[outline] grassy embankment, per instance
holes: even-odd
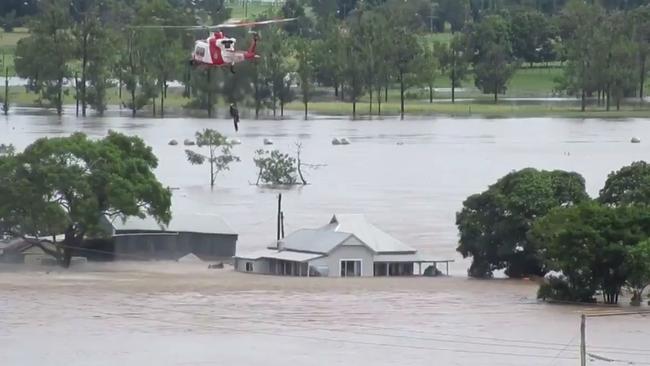
[[[577,103],[565,102],[561,103],[500,101],[497,105],[492,102],[492,96],[483,94],[473,86],[473,80],[466,80],[456,94],[458,100],[455,104],[449,103],[450,94],[448,90],[435,92],[435,103],[429,103],[427,90],[420,88],[412,88],[407,91],[406,113],[416,115],[443,115],[466,116],[474,115],[491,117],[512,116],[530,117],[539,116],[591,117],[650,117],[650,106],[636,103],[623,106],[621,111],[605,111],[602,107],[590,106],[587,112],[581,112]],[[523,68],[518,70],[509,84],[506,94],[498,97],[503,98],[545,98],[554,96],[555,79],[561,75],[562,69],[558,67],[549,68]],[[310,104],[310,112],[337,115],[352,115],[352,104],[337,101],[330,95]],[[17,41],[28,34],[25,29],[18,29],[12,33],[0,33],[0,52],[5,55],[5,63],[9,68],[10,75],[14,74],[13,58]],[[38,95],[27,94],[24,87],[11,87],[9,98],[12,104],[22,106],[38,106]],[[399,114],[399,90],[392,87],[389,91],[389,103],[382,103],[382,113],[393,115]],[[181,109],[188,101],[181,96],[180,90],[171,90],[165,102],[166,109]],[[248,6],[249,17],[262,13],[272,5],[251,2]],[[360,116],[367,115],[369,110],[368,96],[363,96],[357,106],[357,111]],[[108,91],[108,105],[121,105],[116,87]],[[439,77],[435,84],[436,88],[450,88],[450,82],[445,75]],[[239,4],[232,4],[234,18],[244,18],[244,8]],[[68,90],[65,100],[65,104],[75,104],[74,90]],[[297,101],[287,105],[286,110],[302,110],[302,104]],[[431,37],[443,42],[449,39],[449,34],[438,34]],[[377,111],[376,101],[373,107],[373,114]],[[330,88],[323,91],[331,94]],[[129,97],[124,95],[125,100]]]

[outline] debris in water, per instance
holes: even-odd
[[[187,146],[191,146],[195,145],[195,142],[191,140],[187,139],[184,140],[184,145]]]
[[[228,141],[233,145],[240,145],[242,143],[241,140],[237,139],[229,139]]]
[[[349,145],[350,143],[350,141],[346,138],[341,138],[340,141],[342,145]]]
[[[223,269],[224,267],[223,261],[218,263],[210,264],[208,267],[208,269]]]
[[[339,139],[338,138],[334,138],[333,140],[332,138],[332,145],[340,145],[341,143]]]
[[[631,143],[639,143],[642,141],[639,138],[635,137],[634,137],[631,139]]]
[[[178,145],[178,141],[174,139],[170,140],[168,144],[172,146],[174,146]]]
[[[203,261],[193,253],[190,253],[178,259],[178,262],[185,263],[199,263]]]
[[[263,141],[264,145],[273,145],[273,141],[271,139],[265,138]]]

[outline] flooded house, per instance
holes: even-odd
[[[128,217],[125,222],[119,218],[107,222],[114,246],[114,256],[116,260],[177,260],[189,254],[193,254],[203,260],[214,260],[231,259],[235,254],[238,235],[220,216],[204,214],[182,214],[174,213],[169,225],[163,226],[150,217],[141,218],[135,217]]]
[[[410,276],[423,273],[423,269],[429,273],[439,273],[436,268],[438,263],[446,263],[448,268],[448,261],[440,261],[424,258],[413,248],[381,230],[366,220],[362,214],[337,214],[324,226],[313,229],[300,229],[280,240],[275,245],[255,252],[239,254],[235,257],[235,270],[243,272],[292,276],[347,277],[396,276]],[[430,266],[427,270],[424,266]]]

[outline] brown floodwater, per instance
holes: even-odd
[[[480,191],[509,171],[526,167],[573,170],[585,176],[589,193],[596,196],[608,173],[635,160],[649,159],[650,120],[589,120],[547,118],[525,119],[391,119],[355,121],[318,117],[313,120],[257,121],[243,120],[237,135],[230,120],[179,118],[164,119],[112,117],[78,119],[72,116],[16,114],[0,118],[0,143],[12,143],[21,148],[41,136],[60,136],[79,130],[100,138],[110,129],[141,136],[160,158],[158,177],[174,189],[174,212],[220,213],[240,235],[238,250],[254,250],[269,244],[275,236],[276,194],[282,192],[287,231],[324,224],[334,212],[362,213],[381,228],[431,256],[457,260],[451,267],[452,278],[368,279],[302,279],[244,275],[176,263],[95,265],[67,272],[17,271],[0,269],[0,365],[141,365],[145,364],[182,365],[339,365],[576,365],[579,317],[585,307],[550,305],[536,302],[534,283],[502,280],[478,281],[464,278],[468,263],[455,253],[457,234],[453,219],[466,196]],[[594,358],[589,364],[650,363],[650,322],[646,316],[589,319],[588,342],[594,355],[617,361],[610,363]],[[308,186],[282,191],[252,186],[257,174],[252,159],[265,137],[273,140],[275,148],[292,153],[298,140],[303,143],[303,161],[327,165],[307,172]],[[187,164],[181,142],[203,128],[214,128],[242,141],[233,151],[243,160],[218,177],[216,187],[210,190],[207,168]],[[348,137],[351,145],[331,146],[333,137]],[[179,147],[166,145],[171,138],[180,141]],[[641,138],[641,144],[630,144],[631,137]]]
[[[0,365],[284,365],[289,364],[312,365],[574,365],[578,364],[579,314],[584,311],[610,311],[602,307],[563,306],[540,303],[535,300],[536,285],[528,281],[496,280],[485,281],[462,278],[371,278],[353,279],[269,277],[237,273],[229,269],[211,270],[201,264],[161,263],[92,264],[68,271],[0,271]],[[649,317],[635,316],[589,319],[587,325],[588,353],[618,361],[613,364],[650,364]],[[590,365],[610,364],[592,357]]]

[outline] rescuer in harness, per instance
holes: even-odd
[[[239,114],[238,110],[235,104],[231,102],[230,107],[230,114],[233,119],[235,130],[237,132],[238,132]]]

